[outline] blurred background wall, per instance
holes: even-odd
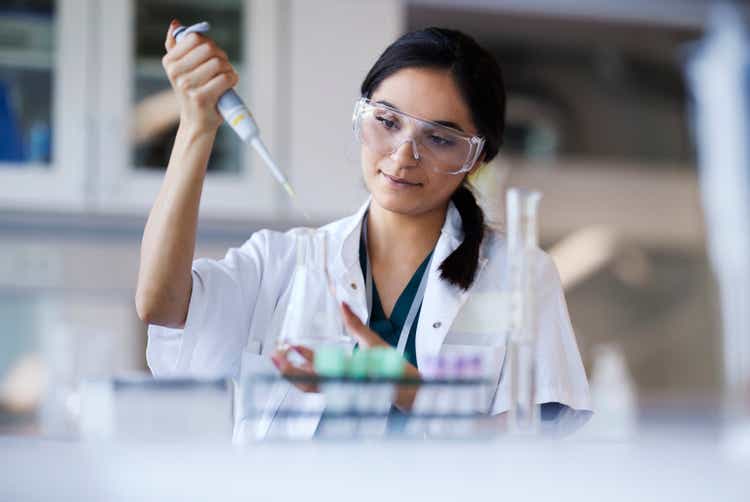
[[[503,226],[502,193],[509,184],[542,190],[541,239],[558,263],[586,368],[591,373],[597,346],[615,344],[624,354],[642,400],[671,399],[713,400],[720,390],[721,354],[713,281],[707,265],[694,150],[688,118],[689,102],[681,69],[687,44],[701,36],[708,0],[635,1],[469,0],[461,2],[418,0],[115,0],[0,0],[0,382],[39,362],[40,353],[65,378],[144,369],[145,327],[136,317],[133,301],[141,231],[165,168],[177,124],[177,108],[160,64],[166,27],[174,16],[186,24],[211,20],[212,34],[242,74],[239,90],[255,113],[268,145],[301,194],[301,203],[320,224],[351,213],[366,195],[359,173],[358,152],[350,131],[351,110],[363,75],[386,45],[406,30],[438,25],[465,30],[495,54],[505,73],[509,99],[508,130],[501,155],[477,180],[485,208],[497,228]],[[223,127],[210,162],[203,202],[196,255],[218,257],[261,227],[284,229],[302,222],[256,158]]]

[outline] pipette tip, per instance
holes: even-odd
[[[282,185],[290,197],[297,208],[307,221],[310,221],[311,219],[309,215],[300,205],[295,192],[291,186],[288,182],[284,182]]]
[[[283,186],[291,198],[296,200],[296,194],[291,186],[288,182],[284,182],[283,185]]]

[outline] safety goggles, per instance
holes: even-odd
[[[355,105],[353,117],[353,125],[355,137],[373,151],[381,155],[393,155],[405,143],[410,143],[412,154],[414,159],[438,172],[448,174],[458,174],[469,171],[480,156],[485,141],[483,137],[467,135],[453,128],[437,123],[420,119],[381,103],[374,103],[366,98],[360,98]]]

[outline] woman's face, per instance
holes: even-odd
[[[376,203],[387,210],[402,214],[417,215],[445,207],[453,193],[463,181],[467,173],[453,174],[439,173],[414,158],[411,142],[406,141],[391,155],[380,155],[362,144],[362,168],[366,185]],[[381,82],[370,98],[372,102],[383,102],[405,113],[428,121],[452,123],[466,134],[472,136],[477,134],[470,112],[448,70],[427,68],[407,68],[398,71]]]

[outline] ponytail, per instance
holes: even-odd
[[[474,281],[478,266],[479,252],[485,231],[483,210],[478,205],[475,197],[469,188],[462,184],[454,193],[451,199],[461,216],[464,235],[464,241],[440,264],[441,278],[458,287],[467,290]]]

